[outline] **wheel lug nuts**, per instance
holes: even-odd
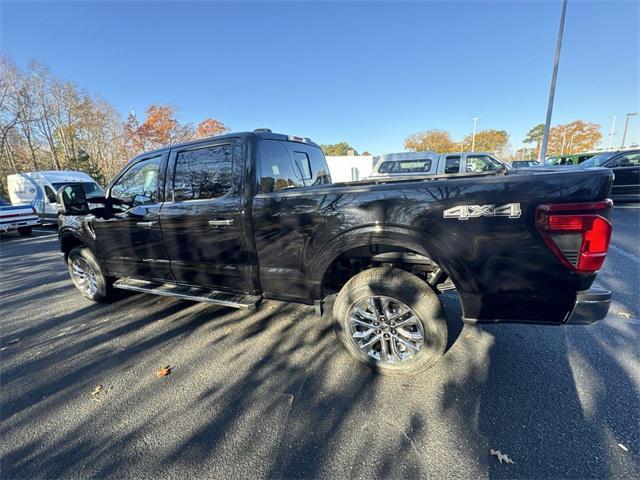
[[[374,322],[374,326],[378,326],[380,324],[378,322]]]
[[[381,330],[380,329],[376,329],[375,332],[376,334],[380,334],[381,332]]]
[[[395,329],[391,329],[391,333],[394,334],[396,334],[396,330]]]
[[[388,338],[391,336],[387,333],[385,333],[384,336],[384,338]]]

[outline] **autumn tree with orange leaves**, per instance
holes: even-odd
[[[557,156],[565,154],[570,154],[594,150],[602,140],[602,135],[600,131],[600,125],[582,120],[577,120],[570,123],[556,126],[550,129],[549,136],[549,142],[547,151],[549,156]]]
[[[456,150],[456,144],[452,139],[449,133],[442,130],[433,129],[413,134],[405,139],[404,146],[407,150],[414,151],[433,151],[439,153],[446,153]]]
[[[208,118],[199,123],[195,130],[190,123],[182,124],[177,120],[175,108],[165,105],[152,105],[146,111],[146,117],[142,123],[139,122],[134,112],[130,113],[124,125],[126,145],[134,155],[141,152],[200,138],[205,138],[222,134],[229,129],[221,122],[212,118]]]
[[[221,122],[217,120],[211,118],[207,118],[198,124],[197,129],[196,127],[194,138],[206,138],[215,136],[220,135],[230,130]]]

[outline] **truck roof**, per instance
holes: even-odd
[[[320,146],[308,138],[304,137],[275,133],[268,129],[258,129],[253,131],[233,132],[211,137],[189,141],[143,152],[133,158],[135,159],[156,152],[163,152],[171,149],[194,145],[210,141],[213,139],[222,140],[229,138],[240,138],[244,139],[253,136],[259,139],[264,139],[284,141],[289,141],[302,143],[320,148]]]
[[[58,182],[65,182],[82,180],[89,181],[95,181],[91,176],[84,172],[79,171],[57,170],[51,171],[38,171],[26,172],[10,175],[7,177],[28,177],[36,179],[43,179],[51,183]]]

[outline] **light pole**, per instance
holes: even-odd
[[[546,164],[546,156],[548,140],[553,107],[558,69],[563,36],[563,32],[567,5],[567,0],[563,0],[560,22],[558,33],[556,49],[551,84],[546,118],[543,138],[540,155],[543,164]]]
[[[638,115],[638,111],[633,113],[627,113],[626,115],[625,126],[623,132],[622,143],[620,148],[624,148],[626,137],[629,119],[630,117]]]
[[[615,132],[616,115],[613,115],[612,118],[612,123],[610,132],[609,136],[609,140],[608,149],[611,149],[612,145],[613,137],[615,135],[614,130]]]
[[[472,139],[472,143],[471,152],[474,152],[475,146],[476,128],[478,119],[480,119],[477,117],[472,118],[472,119],[474,123],[473,130]]]

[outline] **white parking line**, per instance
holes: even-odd
[[[640,257],[639,257],[613,245],[610,245],[610,249],[634,261],[638,263],[640,263]]]
[[[614,208],[623,209],[640,209],[640,205],[614,205]]]
[[[35,232],[40,233],[50,233],[53,231],[49,230],[34,229],[31,231]]]

